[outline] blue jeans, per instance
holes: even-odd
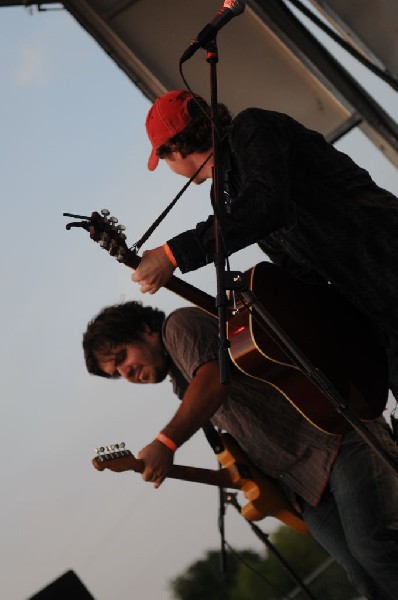
[[[333,467],[329,483],[317,507],[313,507],[300,499],[304,518],[314,537],[345,569],[353,585],[369,600],[398,600],[398,477],[380,458],[355,430],[345,435],[339,455]],[[398,465],[398,446],[392,441],[389,428],[384,419],[381,418],[366,425],[382,444]]]

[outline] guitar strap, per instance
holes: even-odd
[[[396,416],[395,415],[396,408],[395,408],[393,413],[390,416],[391,426],[393,438],[394,439],[397,444],[398,442],[398,420]]]
[[[195,178],[208,161],[212,155],[212,152],[200,166],[196,172],[192,176],[189,180],[181,189],[175,197],[154,222],[142,236],[137,242],[132,245],[131,250],[137,254],[143,244],[148,240],[150,236],[153,232],[164,219],[179,199],[194,180]]]
[[[252,478],[250,467],[243,462],[239,461],[237,456],[226,446],[220,434],[220,430],[218,430],[209,422],[202,427],[202,428],[208,441],[220,464],[220,466],[227,466],[226,461],[229,465],[232,455],[237,472],[241,478],[250,479]],[[237,447],[235,453],[239,447],[238,443],[234,439],[234,443]],[[226,454],[223,453],[227,450]]]
[[[224,450],[224,446],[223,442],[219,433],[213,425],[209,422],[202,427],[207,440],[209,443],[213,451],[217,455]]]

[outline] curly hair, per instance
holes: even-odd
[[[102,371],[97,364],[96,353],[108,353],[119,344],[126,344],[141,340],[147,326],[152,331],[160,332],[165,318],[165,313],[158,309],[147,306],[143,306],[141,302],[134,301],[106,307],[95,317],[90,321],[84,334],[82,342],[86,366],[89,373],[107,378],[111,376]]]
[[[183,157],[195,152],[204,152],[211,149],[212,145],[212,126],[210,116],[210,107],[204,99],[200,98],[194,98],[189,101],[187,107],[192,119],[188,126],[182,131],[171,138],[157,149],[157,154],[160,158],[164,158],[168,156],[174,151],[179,151]],[[221,139],[224,136],[232,120],[232,116],[225,104],[218,103],[219,125],[220,129],[219,133]]]

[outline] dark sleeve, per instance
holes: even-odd
[[[239,174],[239,183],[236,195],[233,194],[231,214],[226,216],[223,226],[223,238],[229,255],[230,254],[259,241],[269,233],[289,223],[295,212],[290,203],[289,163],[293,146],[289,119],[282,115],[256,109],[249,109],[237,115],[230,132],[230,143],[232,159],[232,179]],[[170,247],[182,272],[194,270],[213,261],[214,255],[213,216],[198,224],[196,228],[185,232],[168,241]]]
[[[183,308],[175,311],[168,317],[163,328],[162,336],[164,345],[171,359],[188,382],[192,380],[198,368],[203,364],[218,359],[218,330],[217,319],[196,308]]]
[[[314,284],[324,284],[326,280],[314,271],[308,263],[298,259],[293,260],[285,250],[282,245],[268,239],[259,242],[259,246],[267,255],[274,264],[280,267],[285,271],[289,273],[293,276],[303,281]]]

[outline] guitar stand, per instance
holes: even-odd
[[[273,340],[282,350],[303,372],[318,388],[336,409],[378,455],[397,477],[398,475],[398,465],[384,449],[378,440],[351,409],[347,402],[324,374],[312,364],[287,334],[282,329],[271,315],[259,301],[246,284],[240,272],[229,272],[225,274],[226,288],[236,293],[241,299],[243,304],[251,313],[256,322],[273,337]]]
[[[294,581],[306,595],[306,596],[312,600],[317,600],[316,598],[307,587],[300,579],[274,545],[270,542],[268,534],[266,534],[254,523],[245,519],[255,534],[276,557]],[[224,502],[233,506],[241,513],[241,507],[238,502],[236,493],[224,492]]]

